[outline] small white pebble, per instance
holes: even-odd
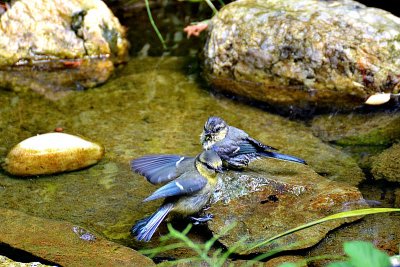
[[[391,94],[389,93],[378,93],[373,95],[372,95],[366,100],[365,104],[370,105],[380,105],[385,103],[389,101],[391,97]]]

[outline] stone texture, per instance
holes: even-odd
[[[42,135],[37,135],[24,140],[12,148],[8,154],[2,166],[8,173],[18,176],[31,176],[51,174],[81,169],[95,164],[103,158],[105,151],[104,146],[80,137],[64,133],[47,133]]]
[[[230,99],[211,95],[197,84],[195,76],[186,74],[183,70],[187,69],[186,62],[181,58],[166,57],[133,59],[119,73],[117,77],[109,81],[100,88],[83,92],[72,92],[67,96],[55,102],[30,93],[18,93],[0,90],[0,157],[5,158],[9,150],[20,141],[37,134],[53,131],[57,127],[63,127],[66,132],[89,137],[104,145],[106,150],[105,157],[93,167],[74,172],[63,173],[35,179],[16,179],[3,171],[0,172],[0,206],[29,213],[36,216],[68,221],[94,231],[108,239],[133,248],[154,247],[159,245],[159,236],[168,232],[163,222],[150,243],[137,242],[130,235],[129,230],[136,221],[154,212],[159,206],[161,201],[142,203],[143,199],[153,192],[157,187],[148,183],[145,178],[130,171],[129,160],[148,154],[166,154],[197,155],[201,149],[199,136],[208,117],[212,115],[223,117],[229,124],[243,129],[253,137],[286,153],[306,159],[310,167],[325,178],[355,185],[364,179],[364,175],[354,160],[344,153],[326,144],[312,134],[311,129],[302,123],[273,114],[268,113],[258,108]],[[288,174],[297,175],[297,171],[291,173],[291,168],[300,168],[299,164],[283,165]],[[274,170],[279,173],[282,162],[272,159],[264,159],[272,165],[279,164]],[[169,256],[181,258],[187,255],[181,251],[168,252]],[[201,236],[202,242],[210,237]],[[197,235],[205,234],[194,230]],[[307,167],[298,171],[308,171]]]
[[[27,263],[17,262],[10,259],[4,256],[1,256],[0,254],[0,266],[9,267],[49,267],[54,265],[48,265],[42,264],[39,262],[33,262]]]
[[[90,0],[80,1],[74,0],[62,1],[38,0],[32,1],[28,0],[12,1],[11,7],[0,18],[0,86],[17,90],[26,90],[31,89],[45,94],[56,91],[71,89],[81,89],[87,87],[92,87],[107,80],[114,69],[113,62],[118,63],[126,60],[128,43],[125,37],[125,31],[117,19],[101,0]]]
[[[246,0],[233,2],[223,7],[217,15],[213,17],[204,55],[204,70],[205,78],[214,88],[261,101],[286,109],[296,107],[304,109],[316,107],[320,108],[349,109],[361,106],[368,96],[378,92],[398,92],[400,61],[399,31],[400,19],[385,11],[373,8],[367,8],[363,5],[351,0],[324,1],[312,0],[289,1],[281,0]]]
[[[89,264],[92,266],[152,266],[156,265],[150,259],[131,249],[112,242],[108,241],[100,236],[92,234],[84,229],[71,223],[35,217],[21,212],[0,208],[0,243],[5,243],[12,247],[26,251],[36,256],[63,266],[86,266]]]
[[[372,173],[375,179],[384,179],[388,181],[395,182],[400,182],[400,144],[395,144],[390,148],[386,150],[382,153],[376,157],[372,165]]]
[[[322,241],[308,251],[306,256],[335,255],[343,255],[343,243],[352,240],[359,240],[371,242],[377,248],[384,251],[389,255],[399,255],[400,233],[400,221],[398,212],[384,213],[373,215],[366,215],[363,219],[351,224],[343,226],[330,232]],[[374,203],[374,207],[387,208],[400,207],[392,204],[395,202],[395,194],[399,189],[392,186],[388,187],[382,185],[375,181],[363,184],[360,189],[370,204]],[[328,266],[323,262],[317,262],[316,266]]]
[[[312,128],[314,135],[325,141],[345,146],[365,145],[374,146],[387,146],[400,139],[400,112],[379,112],[377,113],[369,113],[365,114],[361,113],[322,115],[316,116],[312,121]]]
[[[395,193],[395,197],[394,206],[396,208],[400,208],[400,189],[396,189]]]
[[[328,180],[318,175],[308,166],[283,162],[257,161],[248,171],[240,172],[228,172],[221,175],[221,179],[214,197],[213,204],[208,212],[216,215],[213,221],[209,222],[209,227],[214,234],[221,234],[223,230],[233,222],[237,225],[219,240],[227,247],[233,246],[238,241],[237,253],[242,254],[246,253],[265,252],[275,248],[290,245],[290,250],[310,247],[319,242],[328,232],[344,223],[353,221],[358,218],[351,218],[326,222],[294,233],[267,245],[248,251],[252,244],[256,244],[287,230],[341,211],[366,207],[367,205],[357,188]]]
[[[275,258],[268,260],[265,262],[254,262],[256,261],[251,262],[246,260],[228,260],[221,266],[224,267],[239,267],[243,266],[260,267],[279,267],[281,264],[286,263],[296,263],[298,267],[307,267],[307,264],[300,264],[300,261],[304,260],[304,258],[297,256],[285,255],[287,256],[279,256]],[[193,262],[188,262],[190,263],[180,263],[175,266],[177,267],[189,267],[193,266]],[[210,265],[205,262],[201,262],[195,265],[197,267],[211,267]]]

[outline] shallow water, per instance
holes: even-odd
[[[313,169],[331,179],[356,185],[364,178],[364,174],[353,159],[313,136],[311,129],[301,122],[295,122],[248,105],[220,96],[215,96],[200,84],[196,75],[189,74],[192,64],[181,58],[169,57],[165,58],[134,58],[108,82],[102,86],[85,91],[76,91],[57,101],[51,101],[32,93],[24,94],[0,90],[0,157],[4,158],[9,150],[20,141],[34,135],[53,131],[58,127],[64,128],[66,133],[84,136],[105,145],[106,155],[97,165],[83,170],[51,176],[24,178],[13,177],[1,170],[0,175],[0,206],[21,211],[41,217],[65,220],[78,224],[117,242],[137,248],[143,245],[136,242],[129,235],[129,230],[135,221],[154,211],[160,202],[141,204],[141,201],[155,189],[140,176],[130,171],[129,163],[131,159],[148,154],[168,153],[186,155],[195,155],[201,151],[199,137],[206,119],[212,115],[221,116],[230,124],[246,130],[254,137],[286,153],[301,157],[308,161]]]

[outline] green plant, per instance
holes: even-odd
[[[231,254],[236,250],[236,246],[231,246],[228,250],[224,251],[224,253],[222,249],[217,249],[211,254],[211,249],[220,236],[224,235],[231,229],[236,225],[234,224],[230,225],[222,231],[220,235],[213,236],[213,237],[203,244],[194,243],[187,235],[191,228],[192,228],[192,224],[190,224],[181,232],[180,232],[173,228],[171,224],[168,224],[169,234],[160,238],[161,242],[161,246],[151,249],[143,250],[139,251],[148,256],[153,257],[158,254],[169,250],[178,248],[185,247],[192,249],[198,255],[195,257],[183,259],[174,261],[166,262],[159,264],[159,266],[170,266],[185,262],[189,262],[193,263],[198,262],[204,262],[211,266],[216,267],[222,266],[226,261]],[[173,239],[178,240],[179,242],[167,245],[163,245],[167,241]]]
[[[331,263],[326,267],[387,267],[391,266],[390,261],[390,257],[383,252],[375,248],[372,243],[368,242],[360,241],[349,241],[351,242],[346,242],[342,245],[347,256],[329,255],[325,255],[321,256],[313,257],[294,263],[285,263],[278,266],[281,267],[297,267],[304,266],[308,263],[313,261],[324,260],[336,260],[334,259],[341,260],[336,262]]]
[[[147,13],[151,24],[154,30],[162,45],[164,50],[168,49],[166,43],[155,22],[152,15],[149,3],[149,0],[145,0],[145,4]],[[186,0],[189,2],[198,2],[205,1],[208,6],[212,9],[214,15],[218,13],[218,11],[214,5],[211,1],[212,0]],[[224,3],[222,0],[218,0],[223,7]]]
[[[163,263],[162,266],[171,266],[183,262],[199,263],[204,262],[211,266],[222,266],[229,257],[244,240],[239,240],[236,244],[225,251],[217,249],[211,254],[211,249],[220,236],[226,235],[235,225],[231,225],[224,229],[221,234],[213,237],[204,244],[195,243],[186,236],[193,225],[189,224],[181,233],[168,224],[169,234],[160,238],[161,242],[159,247],[140,251],[143,253],[153,257],[159,253],[182,247],[188,247],[198,254],[194,257]],[[385,267],[391,265],[383,265],[389,261],[389,257],[385,254],[374,248],[372,244],[360,241],[354,241],[344,243],[344,250],[349,258],[339,255],[325,255],[309,258],[302,261],[297,264],[293,263],[285,263],[279,267],[288,267],[303,266],[308,262],[322,260],[342,260],[341,262],[333,263],[328,267]],[[268,239],[262,242],[253,245],[246,251],[249,251],[273,242],[279,238],[326,221],[373,214],[391,212],[400,212],[400,209],[392,208],[368,208],[337,213],[309,223],[291,229]],[[294,244],[290,244],[286,246],[277,248],[266,253],[260,255],[248,262],[247,266],[253,266],[261,260],[268,258],[277,253],[282,251],[289,250]],[[178,242],[166,245],[165,242],[172,239],[178,240]],[[365,265],[363,260],[367,260],[376,265]]]
[[[375,248],[371,243],[360,241],[353,241],[344,243],[343,247],[345,252],[348,257],[346,261],[332,263],[327,266],[329,267],[386,267],[391,266],[389,256],[385,253]]]

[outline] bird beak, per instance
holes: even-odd
[[[223,171],[222,167],[218,167],[218,168],[214,170],[218,173],[223,173]]]

